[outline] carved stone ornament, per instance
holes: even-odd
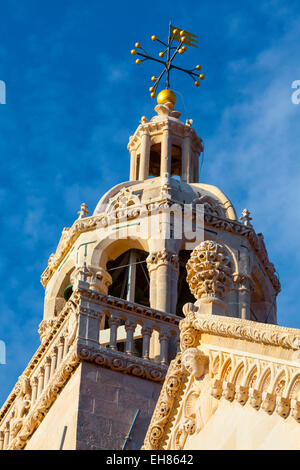
[[[178,269],[179,263],[179,259],[177,254],[173,252],[168,251],[164,248],[163,250],[156,252],[150,254],[147,258],[147,263],[148,271],[150,272],[157,268],[158,266],[163,265],[170,265],[177,269]]]
[[[186,267],[187,269],[187,280],[192,294],[199,300],[205,298],[210,298],[223,301],[232,284],[232,280],[233,268],[227,250],[221,245],[212,241],[204,241],[193,251]]]
[[[201,351],[196,348],[190,348],[185,351],[182,355],[182,367],[187,371],[189,375],[197,379],[199,379],[203,377],[206,367],[208,363],[208,357],[204,355]]]
[[[180,391],[184,384],[186,377],[182,370],[182,364],[181,353],[178,353],[177,357],[171,363],[158,401],[147,432],[142,450],[157,450],[161,449],[163,444],[162,440],[165,433],[165,427],[168,423],[173,412],[174,414],[176,402],[175,398]]]

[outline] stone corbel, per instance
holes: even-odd
[[[234,384],[226,381],[224,381],[223,384],[223,391],[222,396],[227,400],[231,402],[232,401],[233,401],[235,394],[235,388]]]
[[[212,382],[211,394],[214,398],[219,400],[221,398],[222,394],[222,381],[218,379],[214,379]]]
[[[254,409],[259,410],[261,405],[262,399],[262,395],[260,391],[256,389],[250,387],[249,390],[249,398],[250,404]]]
[[[294,399],[292,399],[291,402],[291,414],[294,419],[299,423],[300,423],[300,402],[298,400]]]
[[[239,403],[243,406],[245,405],[248,399],[248,387],[243,386],[241,385],[237,385],[236,390],[236,398],[238,402]]]
[[[279,396],[276,400],[276,410],[277,414],[281,416],[282,418],[286,419],[289,414],[290,410],[290,399]]]
[[[263,392],[262,401],[262,409],[267,413],[270,415],[273,413],[276,405],[276,397],[275,395],[268,392]]]

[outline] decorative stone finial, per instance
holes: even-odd
[[[87,217],[88,213],[89,215],[88,206],[84,203],[82,203],[80,207],[80,211],[78,212],[79,216],[79,218],[83,218]]]
[[[195,304],[199,309],[199,313],[215,314],[224,315],[227,310],[227,305],[223,302],[232,285],[233,267],[227,250],[221,245],[213,241],[204,241],[193,251],[189,260],[186,266],[187,272],[187,280],[192,294],[196,297],[197,301]]]
[[[250,212],[248,209],[244,209],[243,213],[242,211],[242,217],[241,215],[240,219],[246,227],[247,226],[252,227],[251,220],[253,219],[250,216],[251,213]]]

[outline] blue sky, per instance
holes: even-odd
[[[192,118],[196,129],[205,142],[205,157],[200,182],[217,185],[230,197],[239,213],[246,207],[251,210],[256,231],[264,233],[269,255],[277,268],[283,289],[278,299],[278,320],[281,325],[300,328],[299,274],[300,192],[300,107],[291,103],[291,83],[300,78],[300,5],[298,0],[263,0],[259,2],[244,0],[228,0],[187,2],[168,0],[162,3],[83,0],[44,1],[34,0],[0,0],[0,79],[7,83],[7,105],[0,105],[1,206],[0,317],[0,337],[7,345],[7,365],[0,365],[0,402],[3,402],[39,344],[38,328],[43,312],[43,289],[39,277],[46,266],[49,255],[55,251],[62,229],[73,224],[82,201],[93,211],[102,194],[115,184],[128,179],[129,170],[128,139],[137,126],[142,115],[152,118],[154,102],[149,98],[150,77],[159,72],[155,64],[147,64],[137,67],[129,52],[135,41],[140,41],[147,49],[159,52],[159,48],[149,40],[152,33],[166,39],[169,21],[198,35],[200,46],[179,59],[183,66],[202,64],[207,78],[198,90],[187,76],[175,75],[170,85],[181,93],[177,108],[183,113],[183,119]]]

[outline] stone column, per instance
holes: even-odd
[[[144,327],[142,328],[143,344],[143,359],[149,359],[150,355],[150,340],[152,333],[153,329],[149,327]]]
[[[57,347],[55,347],[51,353],[51,365],[50,376],[51,378],[54,374],[57,366]]]
[[[64,343],[65,340],[63,336],[62,335],[59,339],[58,350],[57,363],[59,364],[61,363],[63,359]]]
[[[179,269],[178,267],[179,263],[177,254],[163,249],[163,250],[150,254],[147,259],[147,263],[150,279],[150,306],[155,309],[163,311],[163,312],[175,314],[176,313],[177,293],[177,285]],[[153,293],[155,293],[155,303],[151,303],[154,299]]]
[[[34,404],[37,398],[38,382],[38,378],[36,377],[34,377],[31,382],[32,394],[32,399],[31,397],[32,404]]]
[[[6,423],[4,433],[4,446],[3,444],[4,450],[8,448],[9,443],[10,431],[10,427],[9,423]]]
[[[150,149],[150,136],[147,131],[144,131],[142,135],[141,142],[141,150],[139,176],[138,180],[144,180],[148,179],[149,175],[149,171]]]
[[[46,359],[45,364],[45,384],[46,386],[48,382],[50,377],[51,360],[51,358],[49,355]]]
[[[38,374],[38,386],[37,395],[39,398],[43,390],[44,386],[44,369],[45,368],[41,367]]]
[[[183,143],[182,162],[182,181],[187,182],[191,182],[191,157],[192,159],[191,150],[191,138],[190,131],[186,130],[186,134],[185,134]]]
[[[4,446],[4,434],[1,430],[0,432],[0,451],[3,450]]]
[[[246,275],[237,274],[233,277],[238,289],[239,303],[239,316],[241,319],[250,320],[251,316],[250,303],[250,298],[251,290],[253,286],[253,282],[251,278]]]
[[[120,320],[118,317],[112,316],[109,318],[110,334],[110,339],[109,348],[113,350],[117,350],[117,331],[118,327],[120,324]]]
[[[170,336],[167,332],[163,331],[159,333],[160,349],[160,361],[162,365],[164,365],[168,364],[168,347]]]
[[[161,144],[161,162],[160,177],[164,176],[165,173],[171,174],[171,138],[169,128],[167,125],[163,130],[163,132]]]
[[[125,350],[126,354],[132,355],[133,354],[134,342],[134,333],[136,328],[136,324],[132,322],[128,321],[127,320],[125,324],[126,336],[126,341]]]

